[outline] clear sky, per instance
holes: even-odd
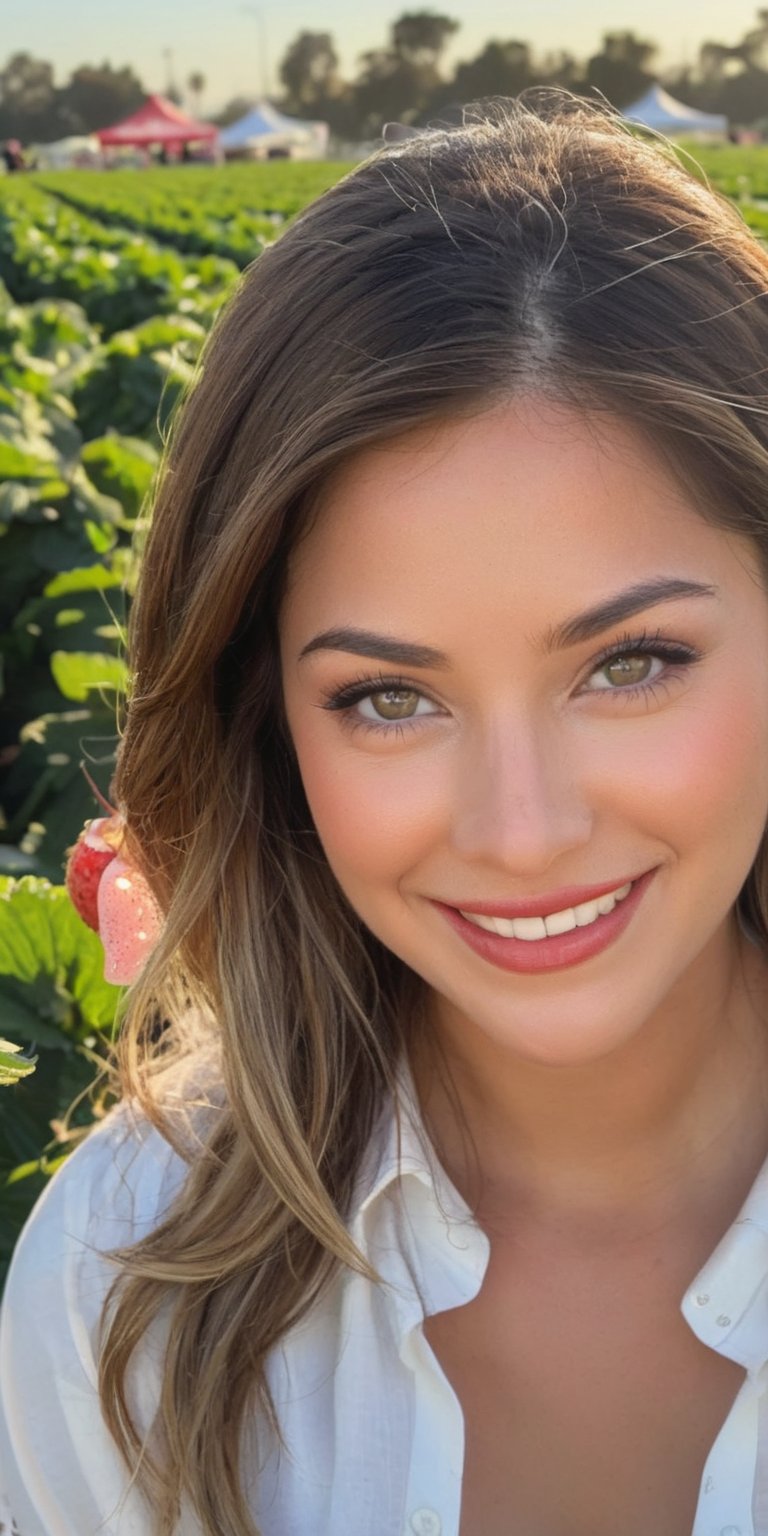
[[[390,23],[404,11],[426,9],[450,15],[462,24],[445,59],[451,63],[474,55],[488,37],[527,40],[537,52],[565,47],[581,58],[597,50],[604,30],[631,29],[661,45],[660,62],[672,65],[695,60],[699,44],[706,39],[734,43],[756,22],[757,6],[750,0],[672,0],[537,0],[525,7],[492,0],[379,0],[264,0],[248,5],[244,0],[0,0],[0,61],[22,49],[53,63],[58,83],[79,63],[133,64],[148,89],[163,89],[169,64],[181,87],[191,71],[202,71],[208,82],[202,109],[215,110],[234,94],[258,95],[264,63],[274,90],[277,65],[288,43],[301,30],[330,31],[335,37],[344,72],[353,72],[358,53],[386,42]]]

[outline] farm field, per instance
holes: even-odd
[[[220,167],[164,167],[146,171],[62,172],[0,178],[0,994],[0,1034],[12,1047],[36,1048],[36,1070],[0,1094],[0,1275],[27,1209],[68,1144],[64,1116],[80,1094],[72,1127],[87,1125],[95,1110],[87,1092],[105,1055],[121,992],[102,980],[100,941],[74,913],[62,888],[65,854],[87,818],[101,814],[79,765],[84,761],[104,795],[108,790],[126,678],[121,644],[146,522],[146,505],[171,411],[189,381],[212,320],[245,269],[306,205],[345,174],[346,164],[274,162]],[[735,200],[751,228],[768,240],[768,147],[686,147],[712,185]],[[0,1080],[12,1070],[0,1040]]]
[[[338,180],[346,165],[275,164],[165,168],[143,172],[68,173],[0,178],[0,915],[0,1084],[13,1077],[15,1047],[37,1055],[35,1071],[4,1091],[0,1121],[0,1279],[29,1205],[69,1145],[64,1120],[70,1110],[73,1134],[97,1112],[92,1085],[105,1056],[121,992],[103,980],[100,940],[76,915],[62,886],[65,854],[87,818],[102,814],[79,766],[83,761],[103,793],[108,793],[125,681],[121,645],[143,534],[143,506],[153,480],[170,412],[188,381],[215,314],[246,268],[310,200]]]

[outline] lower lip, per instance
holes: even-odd
[[[627,928],[655,873],[655,868],[635,881],[628,896],[617,904],[609,914],[599,917],[590,925],[572,930],[568,933],[530,941],[502,937],[479,927],[462,916],[461,912],[440,902],[433,903],[444,915],[455,931],[479,957],[501,969],[522,974],[542,973],[574,966],[594,957],[612,944]]]

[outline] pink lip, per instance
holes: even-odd
[[[456,910],[466,911],[482,916],[510,918],[532,916],[543,917],[594,900],[634,882],[638,877],[633,875],[595,885],[562,888],[541,896],[520,900],[455,902],[451,904]]]
[[[503,970],[524,974],[542,973],[580,964],[603,951],[620,936],[630,923],[656,871],[652,869],[634,881],[629,895],[609,912],[584,928],[577,928],[568,933],[531,941],[505,938],[478,927],[463,917],[460,910],[438,901],[433,903],[469,947],[483,959]],[[555,897],[562,904],[558,907],[534,902],[522,909],[518,903],[495,904],[474,902],[464,909],[480,915],[510,917],[527,915],[542,916],[619,888],[615,883],[597,888],[580,888],[576,899],[566,899],[570,892],[558,892]],[[585,889],[590,889],[593,894],[580,894]]]

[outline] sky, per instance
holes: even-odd
[[[757,8],[752,0],[734,0],[725,8],[721,0],[666,0],[538,0],[524,8],[494,0],[380,0],[263,0],[248,5],[244,0],[67,0],[0,0],[0,63],[15,51],[27,51],[54,64],[57,83],[63,83],[72,69],[82,63],[131,64],[149,90],[163,90],[169,70],[182,90],[189,73],[199,70],[207,79],[202,110],[216,111],[233,95],[259,96],[263,80],[273,92],[277,89],[277,66],[288,44],[302,30],[332,32],[345,74],[353,74],[359,53],[386,43],[391,22],[405,11],[426,9],[449,15],[461,23],[444,60],[450,65],[476,54],[488,38],[527,40],[537,53],[563,48],[582,58],[598,50],[603,31],[630,29],[660,45],[659,62],[667,67],[695,61],[699,44],[706,39],[734,43],[755,23]]]

